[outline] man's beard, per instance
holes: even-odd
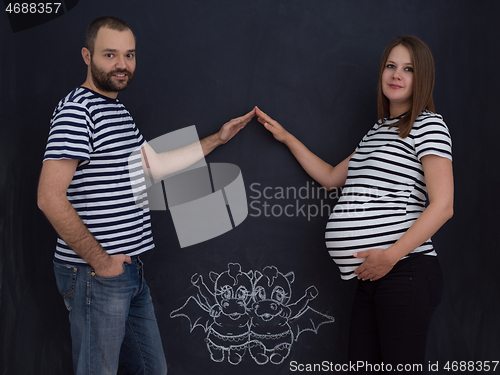
[[[134,75],[135,74],[126,69],[117,69],[112,71],[108,73],[98,68],[91,58],[91,73],[93,81],[95,85],[100,91],[107,92],[118,92],[124,90],[132,81]],[[113,81],[113,75],[123,73],[129,78],[126,80],[117,82]]]

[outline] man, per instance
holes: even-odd
[[[129,159],[135,150],[141,149],[146,172],[157,177],[192,163],[228,141],[254,117],[254,111],[224,124],[220,131],[200,141],[201,153],[162,153],[158,154],[146,143],[125,107],[116,99],[118,92],[124,90],[132,80],[136,68],[134,35],[126,23],[114,17],[102,17],[93,21],[88,28],[82,56],[88,67],[86,81],[61,100],[54,112],[38,188],[38,204],[59,235],[54,261],[56,281],[70,314],[74,369],[76,374],[116,374],[119,367],[130,373],[167,374],[166,363],[149,290],[143,276],[142,263],[138,256],[154,247],[151,230],[149,210],[135,203],[134,195],[143,183],[143,175],[131,173]]]

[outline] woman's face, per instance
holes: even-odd
[[[413,66],[410,53],[406,47],[399,45],[393,48],[390,53],[386,62],[382,75],[382,90],[384,95],[389,99],[390,105],[390,117],[396,117],[408,111],[411,107],[413,92]]]

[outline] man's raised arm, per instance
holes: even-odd
[[[184,169],[195,163],[211,152],[219,146],[226,143],[230,140],[242,129],[246,126],[255,115],[255,108],[245,115],[231,120],[224,124],[218,132],[204,138],[202,140],[174,150],[158,153],[156,153],[150,145],[146,144],[142,150],[142,157],[143,167],[147,175],[157,180],[166,176]]]

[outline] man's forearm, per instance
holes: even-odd
[[[224,143],[220,140],[218,133],[215,133],[202,139],[200,142],[204,157],[205,156],[206,156],[216,148]]]
[[[202,148],[200,146],[200,142],[196,142],[174,150],[156,153],[150,145],[146,144],[143,148],[141,153],[144,172],[149,176],[156,180],[159,180],[171,174],[184,170],[197,162],[204,157]]]
[[[158,153],[153,150],[149,144],[143,147],[142,154],[143,169],[147,175],[157,180],[161,179],[170,174],[178,172],[193,165],[207,155],[217,147],[222,144],[217,133],[215,133],[199,141],[174,150]]]
[[[48,202],[41,208],[51,224],[59,235],[66,243],[70,248],[95,269],[105,266],[109,260],[109,256],[99,243],[93,236],[82,221],[80,217],[67,199],[52,200]]]
[[[170,174],[184,169],[192,165],[207,155],[219,146],[226,143],[234,137],[252,119],[255,114],[255,108],[245,115],[231,120],[223,125],[219,131],[199,141],[175,150],[160,153],[156,153],[148,143],[142,148],[141,153],[143,168],[146,174],[155,179],[160,179]]]

